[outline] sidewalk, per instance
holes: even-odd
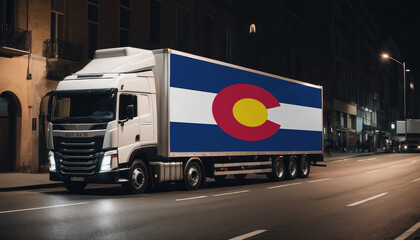
[[[0,173],[0,192],[14,191],[21,190],[36,189],[57,187],[62,186],[62,182],[54,182],[49,180],[49,174],[47,173]],[[365,153],[333,153],[329,156],[324,155],[324,160],[326,163],[332,161],[343,159],[369,155],[376,154],[373,152],[367,152]]]

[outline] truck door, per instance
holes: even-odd
[[[129,162],[130,153],[136,148],[140,146],[140,131],[139,133],[140,125],[140,119],[138,115],[138,97],[134,94],[129,94],[123,93],[119,95],[118,122],[118,145],[119,163]]]

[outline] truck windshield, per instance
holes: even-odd
[[[115,120],[116,98],[117,89],[101,89],[97,90],[84,90],[62,91],[57,91],[52,94],[51,105],[51,121],[54,123],[100,123]]]

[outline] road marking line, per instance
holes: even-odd
[[[331,180],[331,178],[325,178],[327,179],[322,179],[310,181],[307,183],[313,183],[325,181]]]
[[[258,235],[267,231],[268,230],[258,230],[242,235],[229,239],[230,240],[241,240],[245,239]]]
[[[302,183],[292,183],[294,184],[288,184],[276,186],[266,188],[268,189],[272,189],[285,187],[289,186],[298,185]]]
[[[415,182],[420,181],[420,178],[416,179],[411,182]]]
[[[214,197],[216,197],[230,195],[244,193],[251,191],[249,190],[245,190],[243,191],[231,192],[219,194],[211,195]]]
[[[376,160],[378,158],[367,158],[369,159],[365,159],[357,160],[357,162],[361,162],[366,161]]]
[[[376,172],[383,171],[383,169],[377,169],[379,170],[375,170],[367,172],[365,173],[368,174],[375,173]]]
[[[360,201],[350,204],[349,204],[345,206],[351,207],[359,205],[364,203],[378,198],[384,196],[388,194],[388,192],[384,192],[386,193],[379,194],[374,196]]]
[[[404,165],[406,164],[400,164],[396,165],[393,165],[388,167],[388,168],[392,168],[399,167]]]
[[[394,240],[404,240],[409,238],[407,237],[411,237],[409,236],[414,233],[416,230],[420,229],[420,222],[418,222],[409,229],[406,231],[401,235]]]
[[[337,160],[331,162],[342,162],[347,161],[352,159],[348,158],[347,159]]]
[[[175,201],[183,201],[192,200],[204,198],[209,197],[207,196],[196,196],[198,197],[194,197],[179,199],[175,199]]]
[[[410,161],[413,163],[417,162],[417,160],[412,160],[414,161]]]
[[[80,203],[67,204],[57,205],[49,206],[33,208],[19,209],[15,210],[1,211],[0,214],[13,213],[18,212],[29,211],[38,210],[54,208],[64,207],[80,205],[87,204],[90,202],[82,202]]]

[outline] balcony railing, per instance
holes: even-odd
[[[31,31],[28,31],[11,26],[10,25],[2,24],[0,27],[0,54],[4,54],[8,56],[17,56],[27,54],[30,52],[31,42]]]
[[[47,58],[53,58],[76,62],[80,63],[82,60],[82,48],[80,45],[74,44],[59,40],[53,39],[49,39],[44,41],[43,46],[43,56]]]

